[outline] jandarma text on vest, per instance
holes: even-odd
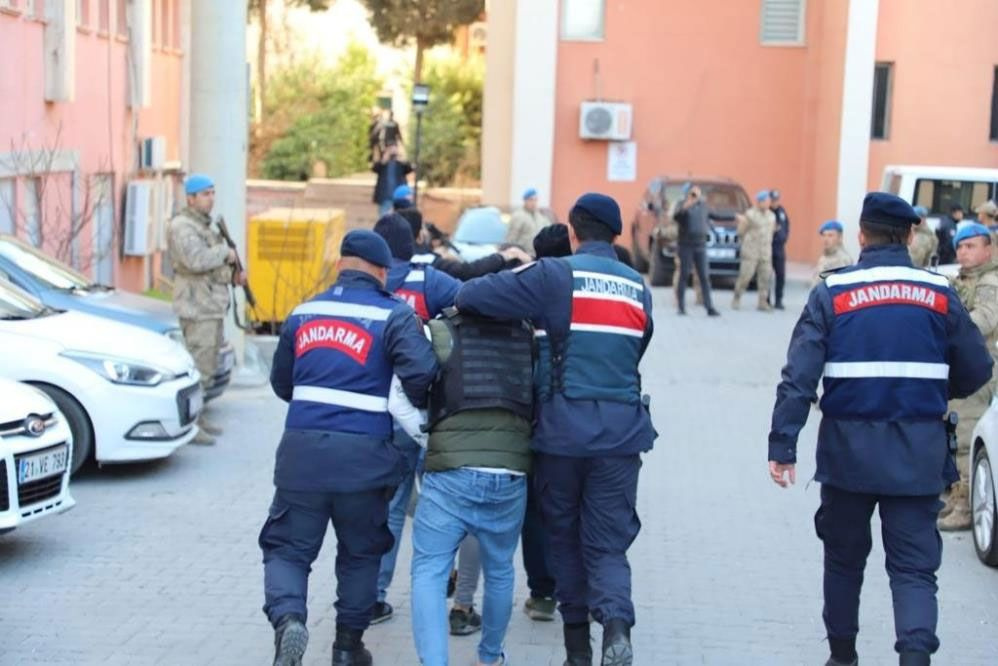
[[[931,288],[918,286],[906,283],[879,283],[849,290],[834,296],[834,309],[836,314],[843,314],[870,307],[885,305],[912,305],[927,308],[942,314],[948,311],[948,299],[946,295]]]

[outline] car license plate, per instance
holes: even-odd
[[[708,258],[717,259],[734,259],[736,255],[736,250],[732,248],[707,248],[707,254]]]
[[[203,393],[200,388],[189,396],[188,401],[188,415],[191,420],[194,420],[202,410],[204,401],[203,398]]]
[[[68,447],[64,445],[33,455],[20,457],[18,461],[18,484],[22,485],[33,481],[62,473],[68,468]]]

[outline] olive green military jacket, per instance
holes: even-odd
[[[935,253],[938,247],[938,239],[934,232],[929,228],[925,222],[914,226],[912,240],[909,246],[909,252],[914,266],[923,268],[929,266],[932,257]]]
[[[812,281],[812,288],[822,281],[822,276],[825,272],[839,269],[853,264],[854,263],[852,258],[843,246],[839,245],[830,251],[825,251],[819,259],[816,267],[815,274]]]
[[[173,308],[178,317],[185,319],[219,319],[224,317],[229,305],[229,286],[233,278],[232,267],[226,262],[230,248],[214,228],[208,215],[186,208],[170,221],[167,234],[169,253],[175,275],[173,291]]]

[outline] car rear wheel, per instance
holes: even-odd
[[[70,471],[71,475],[76,473],[87,461],[91,456],[93,450],[94,438],[93,430],[89,417],[82,407],[71,395],[56,387],[46,384],[36,384],[35,386],[47,394],[55,403],[66,419],[73,438],[72,457]]]
[[[980,560],[989,566],[998,566],[998,508],[996,502],[994,483],[994,469],[991,464],[986,447],[982,446],[975,455],[971,504],[973,519],[973,535],[976,552]]]
[[[649,263],[646,257],[645,250],[642,249],[638,240],[640,233],[636,227],[632,229],[632,260],[635,270],[641,273],[646,273],[649,269]]]

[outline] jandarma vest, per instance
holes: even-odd
[[[443,320],[450,333],[451,347],[449,356],[441,364],[441,371],[430,395],[428,411],[430,427],[442,420],[461,412],[476,409],[503,409],[529,421],[533,414],[532,375],[533,353],[532,331],[524,322],[501,321],[459,313],[449,307]]]
[[[430,319],[425,290],[425,264],[419,264],[413,263],[401,287],[395,290],[395,294],[403,299],[413,308],[424,323]]]
[[[825,281],[832,299],[834,320],[827,342],[822,411],[827,418],[847,420],[903,421],[940,419],[946,410],[949,369],[947,362],[947,320],[950,292],[946,277],[906,266],[878,266],[870,268],[845,269],[831,275]]]
[[[389,293],[380,290],[339,287],[332,290],[337,300],[313,300],[296,307],[285,325],[295,327],[294,343],[295,359],[293,376],[294,388],[286,422],[287,429],[347,432],[387,438],[392,434],[392,423],[387,404],[393,369],[384,345],[384,329],[391,312],[398,304]]]
[[[644,282],[637,272],[616,260],[592,255],[574,255],[563,259],[572,267],[573,291],[570,330],[566,338],[558,339],[541,330],[535,332],[538,343],[538,363],[535,382],[538,398],[545,401],[557,392],[570,399],[604,400],[628,403],[640,403],[640,377],[637,370],[647,318],[643,303]]]

